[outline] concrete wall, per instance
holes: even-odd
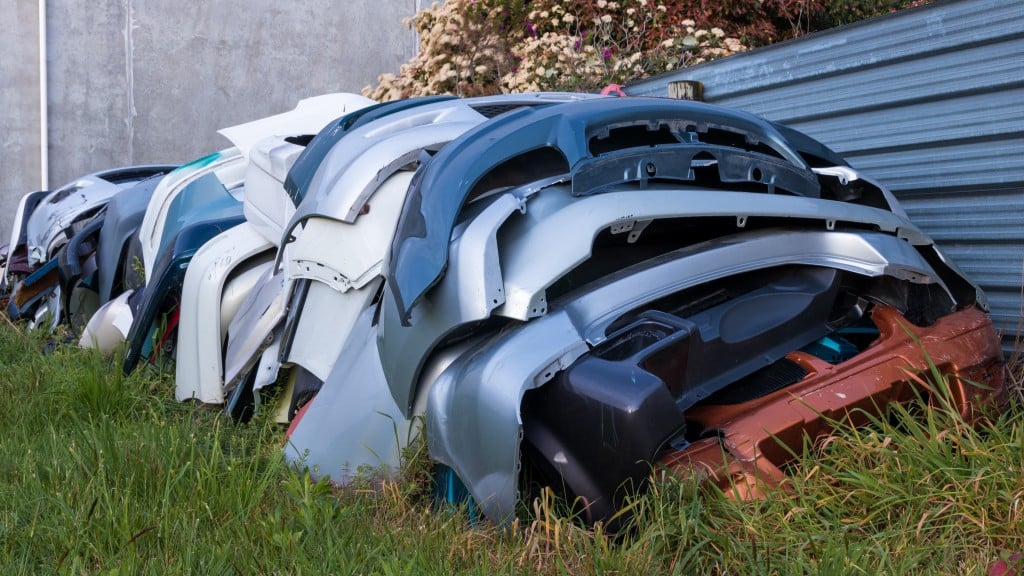
[[[300,98],[336,91],[358,92],[383,72],[395,71],[417,51],[416,35],[400,23],[418,9],[423,0],[299,0],[284,3],[274,0],[223,0],[216,2],[185,3],[168,0],[122,0],[95,3],[72,0],[47,0],[49,141],[49,182],[52,189],[79,175],[116,166],[145,163],[181,163],[228,145],[216,129],[291,109]],[[18,197],[39,187],[39,152],[37,0],[0,0],[5,20],[14,14],[13,35],[0,35],[0,135],[4,157],[0,166],[0,237],[8,238]]]
[[[39,189],[40,181],[40,116],[39,95],[38,8],[35,0],[0,0],[0,20],[6,24],[4,33],[0,35],[0,125],[0,244],[6,243],[9,237],[12,215],[22,194]]]

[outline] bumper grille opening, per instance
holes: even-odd
[[[729,405],[739,404],[765,396],[800,381],[807,375],[808,371],[795,362],[787,358],[783,358],[739,380],[735,383],[715,393],[703,401],[708,404]]]

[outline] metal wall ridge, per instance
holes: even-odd
[[[844,74],[846,70],[870,68],[882,62],[898,63],[928,54],[940,55],[1022,38],[1023,33],[1024,4],[1015,0],[960,0],[935,3],[843,26],[761,48],[727,58],[667,73],[631,84],[626,91],[631,95],[667,96],[667,82],[680,79],[694,79],[694,75],[706,78],[705,95],[713,98],[718,90],[735,97],[754,91],[763,85],[780,86],[800,83],[809,78],[825,78]],[[746,77],[735,76],[741,70]]]

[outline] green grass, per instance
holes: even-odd
[[[975,431],[948,413],[911,406],[859,430],[839,430],[792,467],[792,488],[761,502],[736,503],[711,488],[688,480],[668,479],[634,502],[635,524],[625,535],[609,536],[599,528],[585,528],[556,512],[567,508],[548,496],[527,504],[513,529],[504,532],[486,524],[471,527],[465,510],[433,511],[424,478],[429,465],[420,446],[400,479],[338,491],[287,468],[280,454],[281,428],[258,418],[247,426],[236,426],[213,409],[173,402],[173,379],[144,371],[122,378],[117,362],[67,345],[43,355],[44,342],[0,322],[0,522],[0,571],[4,574],[408,574],[412,573],[683,574],[984,574],[989,563],[1024,548],[1024,413],[1018,408]]]

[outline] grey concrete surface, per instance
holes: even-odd
[[[85,3],[72,0],[47,0],[48,31],[49,181],[52,188],[83,174],[118,166],[145,163],[183,162],[229,145],[215,130],[290,109],[302,98],[335,91],[358,92],[383,72],[394,72],[417,51],[417,36],[400,22],[424,5],[423,0],[298,0],[290,3],[268,0],[221,0],[217,2],[185,3],[168,0],[120,0],[116,2]],[[39,187],[39,152],[37,0],[0,0],[5,20],[14,13],[13,34],[0,36],[0,137],[4,152],[0,165],[0,237],[7,238],[19,196]]]
[[[215,133],[216,129],[291,109],[299,99],[329,92],[358,92],[383,72],[396,69],[416,51],[414,34],[399,23],[415,9],[412,2],[306,0],[283,3],[275,0],[250,0],[244,4],[245,13],[240,15],[238,1],[190,4],[188,15],[180,15],[181,3],[161,1],[135,11],[133,41],[134,82],[130,89],[137,109],[133,120],[134,146],[130,158],[136,162],[181,162],[225,146],[228,142]],[[177,20],[175,27],[165,23]]]
[[[40,188],[40,166],[38,46],[38,8],[36,2],[29,0],[0,0],[0,10],[6,30],[0,37],[0,244],[7,243],[14,212],[21,195]]]
[[[125,7],[119,2],[77,2],[73,0],[59,0],[47,2],[47,37],[49,133],[49,188],[54,189],[83,174],[130,163],[125,154],[128,132],[126,118],[128,101],[124,78],[126,67],[123,31],[126,23]]]

